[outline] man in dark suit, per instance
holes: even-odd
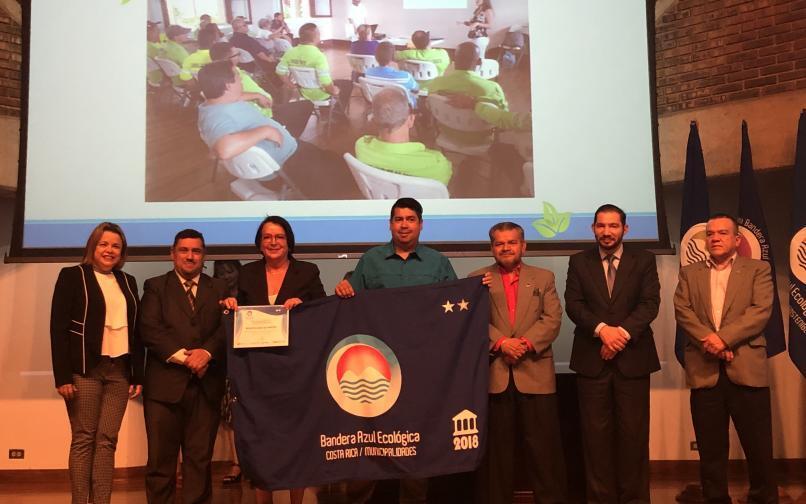
[[[597,209],[592,227],[598,246],[570,257],[565,296],[567,315],[576,324],[570,367],[576,374],[587,488],[587,501],[593,503],[649,503],[649,400],[650,374],[660,368],[650,324],[658,314],[660,300],[658,275],[654,256],[648,252],[625,247],[621,241],[628,230],[625,213],[617,206],[606,204]]]
[[[176,463],[180,447],[182,451],[183,502],[187,504],[208,503],[212,500],[211,462],[214,442],[219,422],[221,398],[224,392],[225,364],[225,341],[219,303],[228,294],[225,283],[201,273],[204,263],[205,247],[203,235],[196,230],[186,229],[176,235],[171,251],[174,270],[145,281],[142,303],[141,336],[148,353],[145,375],[144,409],[148,446],[146,493],[149,504],[173,503],[176,489]]]
[[[772,312],[773,286],[769,263],[739,256],[736,251],[741,240],[736,219],[726,214],[716,214],[709,219],[706,226],[706,245],[709,259],[681,268],[674,300],[677,323],[688,335],[684,360],[687,382],[691,389],[690,399],[692,418],[700,455],[700,473],[704,497],[708,503],[730,503],[727,479],[727,467],[729,451],[728,432],[729,419],[733,420],[747,459],[750,487],[747,501],[756,504],[769,504],[779,502],[773,462],[770,395],[767,367],[766,341],[763,333]]]
[[[488,285],[491,299],[491,318],[489,332],[491,359],[490,365],[488,446],[487,461],[479,472],[481,490],[478,502],[497,504],[509,504],[513,502],[514,451],[519,444],[525,451],[525,470],[536,502],[557,504],[566,502],[566,481],[557,404],[552,342],[558,337],[562,316],[562,308],[556,291],[553,272],[524,264],[522,258],[526,245],[522,227],[512,222],[501,222],[490,229],[491,248],[496,264],[472,272],[469,276],[484,275],[484,283]],[[489,496],[484,494],[489,483]]]

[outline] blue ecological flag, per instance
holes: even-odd
[[[789,353],[792,361],[804,376],[806,376],[806,196],[806,140],[806,109],[800,115],[798,130],[794,171],[792,211],[792,239],[790,243],[790,284]]]
[[[702,148],[697,125],[695,121],[691,121],[686,153],[686,159],[683,188],[680,229],[680,259],[681,267],[704,260],[708,257],[706,247],[705,227],[710,214],[706,172]],[[679,363],[684,366],[684,350],[687,337],[682,329],[677,328],[675,338],[675,354]]]
[[[765,261],[770,265],[773,285],[772,313],[765,330],[767,356],[771,357],[786,350],[786,344],[781,307],[777,287],[775,265],[768,232],[753,170],[752,155],[746,121],[742,121],[742,131],[740,171],[740,182],[738,218],[741,239],[738,251],[739,255]]]
[[[419,478],[475,470],[484,450],[487,421],[489,293],[478,277],[431,285],[362,291],[349,300],[331,297],[298,306],[291,311],[289,347],[233,350],[231,322],[229,328],[228,370],[234,397],[233,410],[237,452],[246,475],[264,489],[297,488],[351,479],[370,480],[410,477]]]

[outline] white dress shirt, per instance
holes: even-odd
[[[735,252],[722,266],[718,265],[710,258],[705,262],[710,271],[710,293],[712,312],[712,316],[716,332],[720,329],[723,313],[726,291],[733,264],[737,255]]]
[[[101,289],[105,304],[105,317],[104,328],[101,345],[101,355],[112,357],[117,357],[129,353],[127,306],[125,297],[113,273],[104,273],[93,271]]]

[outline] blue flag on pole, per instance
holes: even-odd
[[[489,294],[478,277],[432,285],[360,291],[351,300],[331,297],[298,306],[291,312],[288,348],[233,349],[232,323],[226,324],[229,329],[228,371],[234,396],[233,415],[237,451],[246,475],[264,489],[296,488],[352,479],[373,480],[406,477],[419,478],[475,470],[484,450],[487,421]]]
[[[789,350],[790,358],[803,375],[806,376],[806,195],[806,109],[800,115],[797,138],[793,185],[792,238],[790,245],[790,283],[789,287],[790,297],[789,343]]]
[[[753,170],[752,156],[748,132],[747,123],[742,120],[742,127],[739,204],[738,219],[740,226],[741,240],[738,251],[739,255],[765,261],[770,265],[773,285],[773,297],[772,314],[764,331],[766,339],[766,345],[767,356],[771,357],[786,350],[786,344],[781,307],[777,287],[775,265],[767,228]]]
[[[705,233],[705,227],[710,213],[706,171],[700,138],[696,122],[692,121],[690,125],[690,131],[687,144],[680,224],[680,261],[682,266],[705,260],[707,256]],[[675,354],[679,363],[684,366],[684,352],[687,335],[677,327],[675,339]]]

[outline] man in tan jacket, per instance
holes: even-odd
[[[773,463],[770,400],[767,372],[766,341],[763,332],[772,311],[773,287],[769,266],[766,262],[738,256],[737,251],[741,239],[735,218],[726,214],[716,214],[709,219],[706,226],[706,245],[709,255],[707,260],[681,268],[674,302],[677,322],[688,336],[684,363],[688,384],[691,388],[691,413],[700,456],[700,471],[704,497],[708,503],[730,503],[727,480],[727,466],[729,450],[728,428],[729,418],[733,420],[747,459],[750,486],[748,497],[750,503],[778,503],[778,497]]]
[[[497,264],[472,272],[470,276],[484,275],[484,283],[488,285],[491,298],[491,321],[489,331],[491,361],[490,365],[488,447],[487,460],[479,474],[481,495],[489,492],[489,500],[480,499],[493,504],[513,502],[513,452],[517,444],[524,448],[526,465],[524,469],[535,496],[542,503],[565,503],[566,481],[555,390],[555,372],[551,345],[558,335],[561,323],[562,308],[556,291],[553,272],[524,264],[521,259],[526,247],[523,229],[517,223],[503,222],[492,227],[489,233],[492,252]]]

